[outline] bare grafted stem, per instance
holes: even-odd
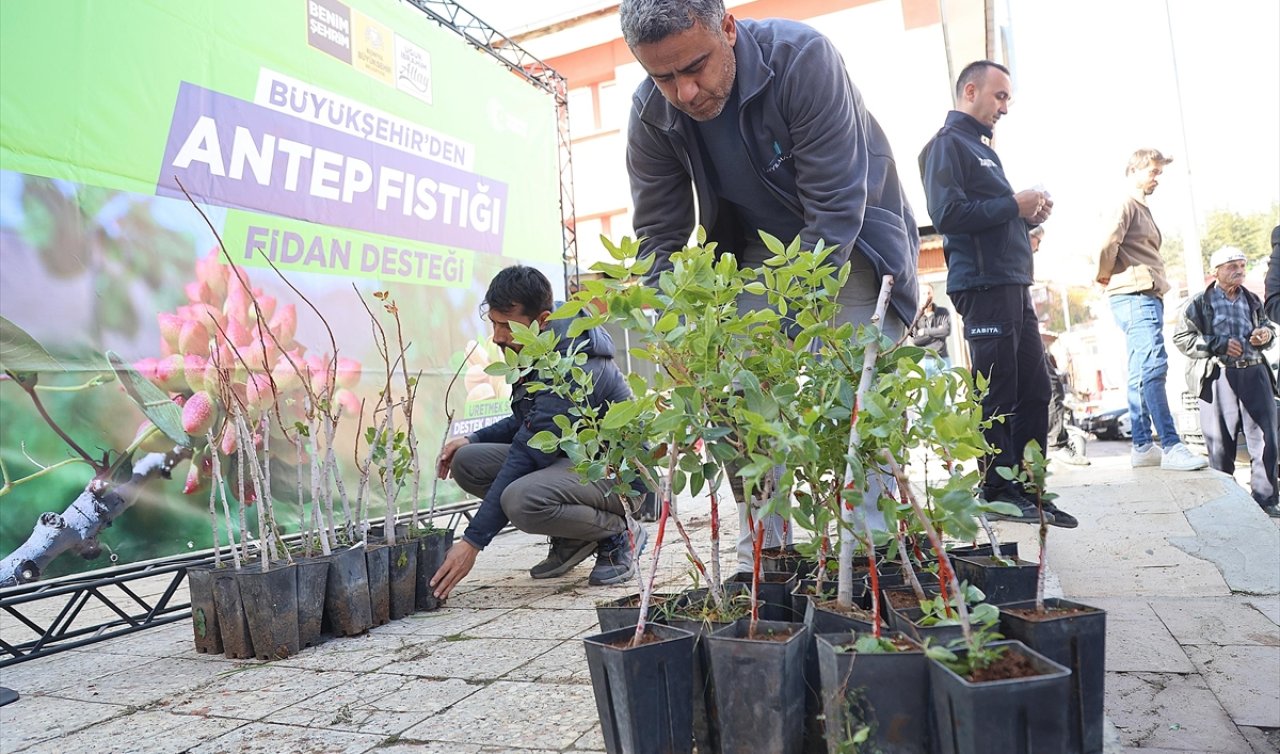
[[[646,583],[642,585],[639,615],[635,633],[630,646],[639,646],[644,636],[647,623],[647,615],[656,579],[656,574],[667,521],[671,512],[672,481],[677,466],[678,452],[674,437],[670,444],[667,482],[663,487],[663,498],[649,576]],[[639,553],[633,551],[633,558],[638,559]],[[630,522],[629,515],[626,520],[629,528]],[[633,540],[631,546],[636,547]]]
[[[839,498],[841,514],[839,568],[837,604],[844,608],[852,607],[852,575],[856,523],[853,502]],[[876,360],[879,353],[879,337],[867,344],[851,417],[848,454],[851,458],[857,451],[861,443],[857,422],[857,417],[865,395],[873,380]],[[883,332],[883,322],[894,280],[892,275],[884,275],[876,307],[871,322],[878,334]],[[855,484],[853,463],[846,463],[842,487],[846,491],[853,489]]]

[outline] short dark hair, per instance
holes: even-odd
[[[622,33],[627,46],[634,49],[637,45],[657,42],[689,29],[697,22],[712,31],[718,30],[725,15],[724,0],[622,0],[619,11]]]
[[[484,303],[487,308],[504,313],[513,313],[518,306],[520,316],[536,317],[544,311],[551,311],[553,304],[553,294],[550,282],[544,274],[535,268],[521,265],[516,265],[501,270],[491,281],[485,295]]]
[[[957,78],[955,92],[957,98],[962,97],[965,86],[971,82],[978,85],[985,80],[987,69],[994,68],[1010,76],[1010,70],[1005,66],[989,60],[982,60],[972,62],[964,67]]]

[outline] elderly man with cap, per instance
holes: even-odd
[[[1165,390],[1168,364],[1162,329],[1164,318],[1163,296],[1169,289],[1160,252],[1162,237],[1147,205],[1147,199],[1154,191],[1164,167],[1173,160],[1154,149],[1145,148],[1133,152],[1126,169],[1128,190],[1101,251],[1096,281],[1105,286],[1116,322],[1126,333],[1128,357],[1128,403],[1133,446],[1130,463],[1133,467],[1158,466],[1164,469],[1186,471],[1201,469],[1208,465],[1205,459],[1193,453],[1180,440]],[[1158,448],[1153,442],[1153,426],[1160,443]]]
[[[1274,376],[1261,351],[1272,344],[1274,332],[1262,309],[1260,297],[1243,287],[1246,255],[1237,248],[1224,247],[1213,253],[1210,262],[1214,278],[1206,289],[1189,298],[1173,342],[1189,359],[1187,370],[1188,389],[1198,391],[1201,423],[1212,468],[1233,474],[1237,447],[1237,435],[1242,429],[1251,458],[1251,495],[1269,516],[1280,518],[1277,502],[1277,417]]]

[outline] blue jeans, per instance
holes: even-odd
[[[1167,399],[1166,386],[1168,363],[1162,332],[1163,322],[1163,301],[1159,297],[1143,294],[1119,294],[1110,296],[1110,304],[1117,323],[1126,333],[1128,357],[1128,403],[1133,445],[1139,448],[1153,442],[1152,428],[1159,435],[1161,447],[1167,449],[1181,442]]]

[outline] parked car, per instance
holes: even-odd
[[[1107,410],[1083,414],[1078,421],[1080,428],[1102,440],[1123,440],[1131,438],[1130,420],[1127,407],[1120,407]]]

